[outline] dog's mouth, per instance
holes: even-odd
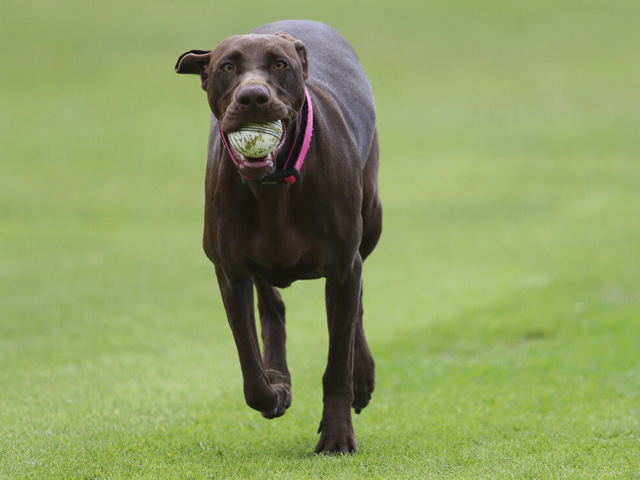
[[[287,129],[283,121],[283,132],[280,141],[274,150],[266,156],[256,158],[246,157],[230,145],[229,146],[237,162],[237,168],[241,174],[253,180],[259,180],[275,172],[277,165],[276,159],[278,154],[283,147],[286,139]]]

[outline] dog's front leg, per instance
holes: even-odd
[[[263,413],[266,417],[271,418],[281,415],[288,406],[290,394],[285,384],[279,383],[272,385],[265,370],[261,357],[255,322],[253,296],[253,282],[251,278],[242,278],[228,274],[220,268],[216,266],[216,273],[227,316],[237,347],[243,378],[244,395],[247,403],[250,407]]]
[[[263,361],[264,367],[271,384],[283,384],[289,393],[291,389],[291,378],[287,363],[286,354],[285,306],[277,289],[256,276],[254,281],[258,298],[258,310],[260,315],[261,331],[263,343]],[[276,412],[263,412],[263,416],[270,418],[283,415],[291,403],[292,399],[290,393],[287,399]]]
[[[328,277],[326,283],[326,299],[329,333],[329,346],[328,363],[323,378],[323,414],[319,430],[321,436],[314,453],[344,453],[357,452],[358,449],[351,419],[351,407],[353,400],[353,380],[354,336],[361,289],[362,261],[360,255],[356,254],[352,267],[346,274],[334,277]]]

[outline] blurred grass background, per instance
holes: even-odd
[[[640,63],[639,3],[635,1],[491,1],[218,2],[66,2],[5,0],[0,21],[0,415],[0,478],[330,478],[360,476],[395,478],[638,478],[640,293]],[[201,249],[203,183],[209,112],[198,80],[173,74],[176,58],[186,50],[211,48],[224,38],[281,18],[310,18],[334,25],[355,46],[375,88],[382,151],[380,181],[385,213],[384,237],[365,267],[366,328],[378,368],[378,386],[371,405],[354,421],[361,452],[355,457],[315,458],[310,455],[321,410],[321,377],[327,355],[322,282],[302,282],[283,292],[288,309],[290,363],[294,379],[292,409],[281,419],[268,423],[244,405],[236,355],[211,268]]]

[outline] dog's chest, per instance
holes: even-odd
[[[334,194],[331,201],[314,201],[322,192],[308,188],[296,196],[292,190],[274,187],[257,189],[258,195],[249,195],[247,190],[234,192],[220,191],[220,195],[212,197],[206,208],[205,233],[205,250],[215,264],[228,271],[241,276],[259,276],[276,286],[286,286],[297,280],[324,277],[350,261],[358,248],[360,236],[359,216],[360,203]]]
[[[250,221],[240,221],[241,214],[223,219],[219,217],[217,222],[209,223],[210,235],[205,235],[205,249],[213,255],[214,262],[226,270],[233,271],[246,276],[261,276],[271,284],[277,286],[287,286],[299,279],[309,279],[321,276],[326,259],[326,241],[323,235],[311,225],[300,225],[284,224],[268,218],[254,218]]]
[[[289,228],[284,231],[275,233],[268,230],[255,232],[241,247],[237,253],[242,266],[254,276],[258,275],[264,278],[271,284],[277,286],[287,286],[297,280],[321,277],[323,258],[323,242],[319,242],[314,236],[297,231],[293,228]]]

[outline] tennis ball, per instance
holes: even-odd
[[[279,146],[283,133],[283,126],[280,120],[265,122],[251,122],[246,124],[239,129],[228,134],[229,141],[235,150],[248,158],[261,158],[267,156]]]

